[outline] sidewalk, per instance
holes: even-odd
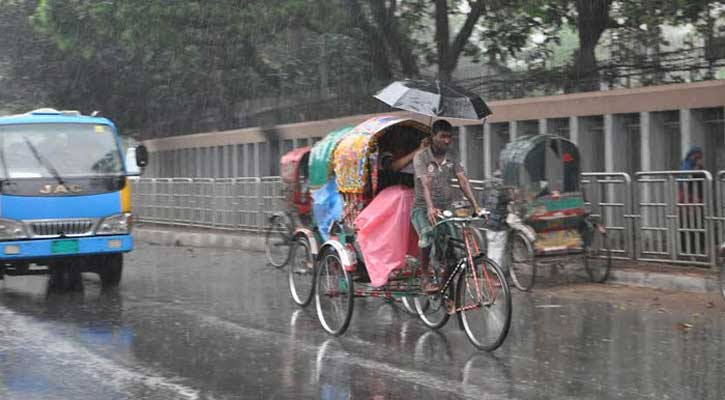
[[[609,277],[606,283],[670,290],[694,292],[709,292],[716,293],[720,291],[718,272],[706,268],[668,265],[664,264],[620,261],[615,261]],[[138,223],[134,230],[134,235],[137,240],[156,245],[237,249],[247,251],[264,252],[264,233],[240,233],[198,228],[188,228],[153,225]],[[549,278],[562,273],[560,267],[541,268],[537,276],[537,280]],[[565,268],[564,273],[579,273],[583,271],[581,266],[575,266]]]

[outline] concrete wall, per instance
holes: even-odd
[[[544,97],[493,102],[489,104],[494,113],[483,126],[477,121],[451,121],[457,127],[456,146],[466,169],[473,179],[488,177],[498,168],[498,154],[506,143],[520,136],[548,133],[564,136],[577,143],[581,150],[584,171],[628,172],[675,169],[690,146],[697,144],[704,148],[707,169],[714,171],[725,169],[725,128],[723,121],[725,102],[725,81],[704,82]],[[313,144],[327,133],[344,126],[356,124],[368,119],[370,114],[336,119],[278,126],[270,129],[257,128],[172,137],[145,142],[151,153],[151,163],[145,175],[155,177],[218,177],[275,175],[279,173],[279,157],[291,149]],[[428,124],[429,118],[419,118]],[[416,116],[406,113],[395,113],[401,115]]]

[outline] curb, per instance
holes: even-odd
[[[720,287],[718,273],[708,269],[696,269],[688,271],[684,271],[679,267],[662,264],[655,272],[650,269],[637,269],[637,263],[633,262],[626,267],[613,267],[606,283],[666,290],[705,293],[720,293]],[[258,252],[265,252],[264,238],[261,232],[257,234],[245,234],[207,230],[183,230],[176,228],[165,228],[141,226],[137,226],[133,233],[136,239],[154,245],[233,249]],[[538,268],[537,275],[538,279],[544,279],[551,278],[558,273],[558,268]],[[566,274],[579,275],[583,272],[583,266],[575,263],[564,268]]]
[[[215,231],[187,231],[167,229],[142,227],[138,227],[134,229],[133,234],[135,238],[153,245],[193,247],[235,249],[247,251],[265,252],[264,239],[262,235],[255,235],[231,233],[222,233]]]

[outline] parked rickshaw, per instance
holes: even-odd
[[[413,302],[415,311],[426,325],[434,329],[442,327],[452,314],[458,314],[462,327],[473,344],[480,349],[493,350],[500,346],[508,333],[511,317],[511,297],[507,282],[500,267],[483,255],[477,245],[471,222],[482,219],[463,207],[453,210],[447,210],[435,227],[436,236],[434,258],[440,265],[434,269],[434,280],[440,284],[440,291],[427,294],[420,289],[420,270],[411,253],[417,252],[417,235],[406,240],[392,235],[380,237],[365,236],[361,221],[381,203],[370,205],[385,190],[398,190],[394,187],[386,188],[381,187],[379,160],[383,154],[391,151],[406,154],[416,149],[422,139],[431,134],[429,127],[414,120],[393,116],[374,117],[355,127],[337,146],[332,161],[338,189],[344,200],[343,216],[335,225],[332,231],[333,237],[322,245],[316,261],[315,300],[318,317],[323,328],[332,335],[342,335],[348,327],[353,311],[354,297],[403,298],[409,306]],[[387,282],[381,286],[373,286],[374,277],[379,271],[374,263],[382,257],[373,250],[378,246],[386,246],[382,259],[393,253],[402,255],[387,277]],[[396,135],[402,132],[407,136],[407,140],[392,140],[386,135]],[[456,234],[444,236],[442,226],[451,226]],[[413,232],[408,215],[406,215],[404,228]],[[399,218],[399,213],[384,218]],[[376,242],[371,245],[364,244],[372,240]],[[404,145],[404,149],[390,148]]]
[[[508,240],[508,265],[515,285],[522,290],[529,290],[535,282],[537,266],[541,264],[562,264],[571,262],[576,257],[581,258],[591,281],[601,283],[607,279],[612,263],[610,248],[604,226],[585,207],[585,200],[580,188],[580,156],[577,146],[566,138],[550,135],[535,135],[522,137],[506,145],[500,155],[500,163],[504,187],[512,191],[513,207],[516,215],[537,234],[533,243],[525,233],[517,229],[511,229]]]

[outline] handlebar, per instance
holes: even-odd
[[[485,221],[491,213],[490,211],[484,208],[481,208],[479,213],[473,216],[465,217],[457,217],[453,216],[453,212],[446,210],[436,216],[440,220],[435,224],[434,228],[444,223],[457,222]]]

